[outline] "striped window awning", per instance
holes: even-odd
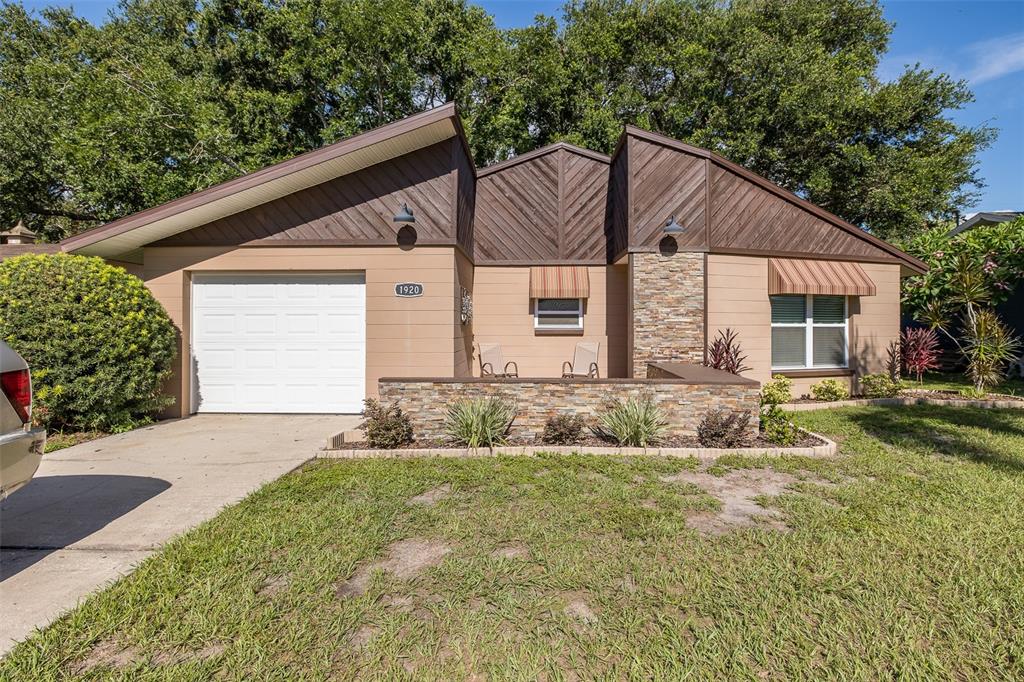
[[[769,262],[769,294],[805,294],[863,296],[872,296],[876,294],[875,284],[860,265],[854,262],[771,258]]]
[[[530,271],[530,298],[588,298],[590,293],[589,276],[587,268],[582,266],[533,266]]]

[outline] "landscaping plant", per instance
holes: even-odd
[[[903,332],[901,338],[901,352],[902,362],[909,373],[914,375],[920,384],[926,371],[940,368],[939,360],[940,348],[938,336],[934,329],[927,329],[908,327]]]
[[[401,409],[397,403],[384,404],[372,398],[364,400],[364,413],[365,420],[360,428],[364,431],[368,443],[372,448],[387,449],[395,448],[413,442],[413,430],[411,420]]]
[[[585,424],[584,420],[577,415],[560,414],[550,417],[547,421],[542,436],[542,441],[547,444],[558,445],[573,445],[582,441]]]
[[[835,401],[844,400],[849,397],[849,390],[844,384],[834,379],[826,379],[811,386],[811,393],[814,399],[820,401]]]
[[[1013,336],[992,309],[981,309],[973,316],[970,335],[964,347],[968,360],[968,375],[971,379],[977,392],[984,393],[992,386],[999,383],[1006,375],[1006,371],[1010,363],[1016,358],[1021,346],[1019,339]]]
[[[751,438],[749,432],[749,427],[752,416],[749,412],[741,412],[722,409],[717,409],[709,412],[702,418],[697,430],[698,439],[702,447],[725,448],[743,447],[750,444]]]
[[[899,383],[901,380],[902,358],[902,344],[900,340],[891,340],[887,348],[886,373],[892,382]]]
[[[888,374],[871,374],[860,377],[860,383],[863,395],[868,398],[887,398],[896,397],[903,391],[902,383],[898,380],[894,381]]]
[[[33,418],[50,429],[120,432],[150,420],[155,413],[173,401],[160,393],[177,352],[175,329],[164,310],[140,279],[98,258],[63,254],[18,256],[0,262],[0,337],[25,358],[31,369],[36,407]]]
[[[477,398],[458,401],[448,408],[445,431],[452,442],[472,448],[489,447],[505,444],[510,427],[516,415],[516,404],[497,398]]]
[[[707,359],[704,364],[709,367],[738,375],[752,368],[744,364],[747,357],[742,351],[741,345],[738,341],[738,334],[727,327],[725,331],[719,330],[715,339],[708,348]]]
[[[601,437],[614,441],[621,446],[630,447],[645,447],[658,443],[663,437],[668,425],[661,410],[654,401],[652,395],[646,394],[639,397],[613,401],[601,415],[598,433]]]
[[[951,236],[946,225],[916,236],[905,245],[906,250],[924,260],[930,266],[926,273],[906,279],[903,283],[903,304],[915,318],[941,333],[955,345],[968,363],[968,373],[980,393],[1003,378],[1006,369],[1020,343],[999,320],[994,311],[996,306],[1007,300],[1017,282],[1024,280],[1024,216],[998,225],[979,227]]]
[[[798,439],[798,430],[779,406],[792,401],[792,380],[784,375],[774,375],[773,380],[764,385],[761,390],[759,426],[762,437],[769,442],[782,446],[793,445]]]

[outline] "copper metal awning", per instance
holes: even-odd
[[[530,298],[588,298],[590,293],[589,276],[587,268],[583,266],[533,266],[530,270]]]
[[[863,296],[872,296],[876,294],[875,284],[860,265],[852,262],[772,258],[769,261],[769,294],[805,294]]]

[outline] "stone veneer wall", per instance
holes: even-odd
[[[633,377],[646,377],[648,362],[661,360],[700,363],[704,360],[705,339],[704,320],[705,298],[705,254],[700,252],[678,252],[673,254],[649,253],[631,253],[632,319],[633,340],[632,349]]]
[[[759,385],[755,383],[731,385],[690,383],[671,379],[618,379],[572,380],[550,379],[459,380],[410,378],[406,379],[381,379],[379,383],[380,399],[386,402],[398,401],[404,412],[411,417],[416,439],[436,439],[445,437],[443,427],[448,406],[459,400],[484,397],[498,397],[518,403],[518,412],[512,428],[512,437],[528,439],[538,438],[548,418],[558,414],[578,414],[593,423],[595,417],[609,400],[651,394],[666,416],[670,435],[695,437],[698,424],[707,412],[717,408],[750,412],[757,416],[759,409]],[[757,436],[758,420],[751,419],[751,436]]]

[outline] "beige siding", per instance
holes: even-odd
[[[768,293],[768,259],[761,257],[735,256],[713,254],[708,256],[708,300],[707,305],[709,340],[713,340],[718,331],[730,328],[738,332],[741,345],[748,356],[747,363],[753,369],[744,375],[764,383],[771,378],[771,314]],[[857,376],[884,371],[887,345],[899,336],[900,316],[900,269],[898,265],[862,263],[862,267],[875,283],[878,294],[870,297],[854,297],[850,299],[850,364]],[[811,384],[819,382],[821,378],[794,378],[794,395],[809,394]],[[845,383],[850,383],[849,378],[839,377]]]
[[[452,376],[455,371],[455,342],[456,314],[452,293],[456,287],[455,249],[451,247],[422,247],[404,251],[396,247],[277,247],[255,248],[211,247],[155,247],[145,249],[144,281],[166,309],[185,341],[167,391],[176,398],[176,405],[167,412],[168,416],[182,416],[188,412],[187,402],[181,399],[191,391],[187,341],[189,337],[189,286],[192,272],[211,272],[366,271],[366,386],[369,397],[377,396],[377,379],[383,376]],[[402,281],[423,282],[425,294],[417,298],[396,298],[393,284]]]
[[[627,269],[622,266],[589,266],[590,296],[584,308],[584,335],[539,335],[535,333],[533,312],[529,294],[529,267],[495,267],[479,266],[475,269],[473,335],[477,343],[501,343],[505,361],[517,361],[521,377],[559,377],[563,361],[571,360],[576,343],[582,340],[601,342],[599,365],[602,376],[625,377],[627,353]],[[479,362],[474,348],[472,373],[479,376]]]

